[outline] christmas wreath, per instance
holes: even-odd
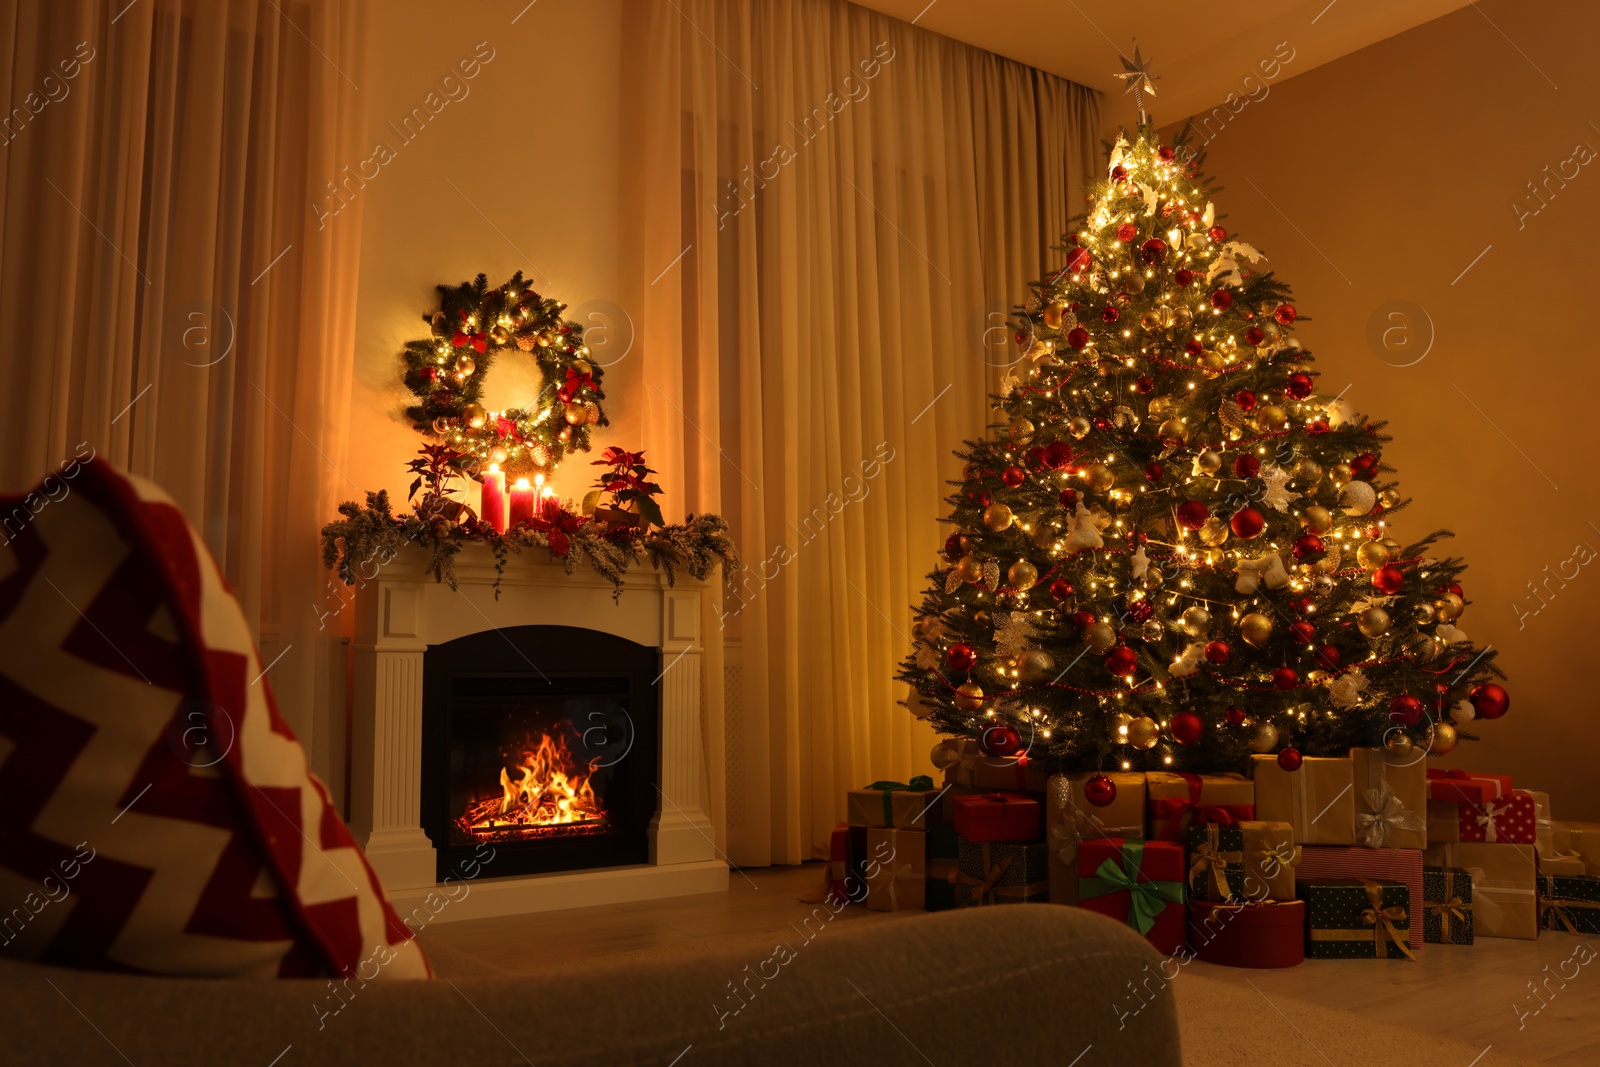
[[[478,468],[495,462],[510,475],[533,475],[552,472],[569,451],[590,449],[591,428],[609,424],[601,405],[603,369],[589,362],[580,324],[561,318],[566,305],[528,288],[520,271],[501,286],[490,288],[483,273],[470,283],[438,286],[440,309],[422,317],[431,325],[432,337],[408,341],[403,349],[404,382],[418,400],[405,410],[416,429],[477,461]],[[489,411],[481,401],[488,373],[502,352],[509,358],[533,358],[544,382],[536,401],[528,407]]]

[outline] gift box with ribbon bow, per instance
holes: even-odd
[[[1030,842],[1039,840],[1042,835],[1042,809],[1038,800],[1022,794],[997,792],[959,796],[955,799],[955,830],[962,839],[974,842]]]
[[[1303,846],[1297,870],[1297,881],[1345,878],[1400,881],[1407,886],[1410,901],[1419,907],[1423,897],[1422,877],[1423,853],[1417,850],[1387,849],[1374,849],[1363,847],[1315,846]],[[1421,920],[1409,926],[1409,943],[1411,948],[1418,949],[1424,944]]]
[[[1455,841],[1512,844],[1535,844],[1537,835],[1536,808],[1532,795],[1522,790],[1512,790],[1504,796],[1479,803],[1461,803],[1433,800],[1429,801],[1429,819],[1430,843]],[[1453,815],[1455,824],[1452,828],[1450,822]]]
[[[926,878],[924,906],[927,911],[949,910],[957,906],[956,889],[958,878],[959,838],[952,826],[932,826],[926,832]]]
[[[1298,900],[1229,903],[1192,899],[1188,905],[1188,946],[1197,959],[1218,965],[1255,968],[1277,968],[1298,965],[1305,957],[1305,902]]]
[[[923,831],[879,828],[867,829],[867,885],[866,905],[868,909],[879,911],[923,910],[925,897],[926,861],[926,836]]]
[[[1295,883],[1303,849],[1294,842],[1290,823],[1258,820],[1240,823],[1243,839],[1244,888],[1246,898],[1253,901],[1263,899],[1286,902],[1296,900]]]
[[[1356,843],[1355,810],[1355,784],[1353,762],[1346,757],[1305,757],[1297,770],[1289,771],[1279,766],[1275,756],[1255,754],[1252,758],[1252,770],[1256,791],[1256,817],[1261,820],[1286,822],[1291,825],[1295,841],[1303,845],[1352,845]]]
[[[1569,821],[1558,821],[1553,824],[1552,839],[1556,854],[1575,857],[1583,864],[1585,874],[1591,877],[1600,877],[1600,823],[1581,823]]]
[[[1365,847],[1423,849],[1428,843],[1428,825],[1425,814],[1428,797],[1426,769],[1421,759],[1397,760],[1383,748],[1355,748],[1350,750],[1354,787],[1356,843]]]
[[[1196,774],[1149,771],[1146,775],[1147,814],[1146,838],[1181,843],[1186,842],[1189,825],[1196,823],[1217,823],[1223,825],[1255,818],[1255,787],[1251,780],[1237,774]]]
[[[1462,803],[1479,803],[1504,796],[1513,789],[1511,776],[1489,774],[1453,769],[1449,770],[1429,769],[1427,775],[1430,799]]]
[[[1293,843],[1291,829],[1288,823],[1246,820],[1226,826],[1211,824],[1191,826],[1189,832],[1189,860],[1188,877],[1191,899],[1228,900],[1235,902],[1270,900],[1289,901],[1295,899],[1295,880],[1301,849]]]
[[[1576,934],[1600,934],[1600,877],[1541,875],[1539,879],[1539,904],[1541,929],[1560,930]]]
[[[1300,881],[1298,890],[1307,907],[1306,957],[1312,958],[1354,959],[1399,958],[1415,959],[1409,944],[1411,890],[1403,882],[1361,878],[1317,878]]]
[[[976,842],[963,837],[958,840],[958,863],[957,904],[962,907],[1012,903],[1048,903],[1048,887],[1046,847],[1042,842]]]
[[[909,782],[881,781],[847,792],[847,820],[852,826],[925,830],[930,809],[936,805],[939,795],[930,776],[915,776]]]
[[[1425,943],[1469,945],[1474,943],[1472,883],[1470,873],[1462,868],[1438,867],[1424,867],[1422,917]]]
[[[1186,941],[1185,872],[1183,848],[1171,842],[1116,839],[1083,840],[1078,850],[1079,906],[1124,923],[1144,936],[1157,950],[1168,954],[1181,951]]]
[[[1077,850],[1081,840],[1108,837],[1140,839],[1144,834],[1145,774],[1136,772],[1105,772],[1117,789],[1112,802],[1103,808],[1089,803],[1084,794],[1084,784],[1098,772],[1084,772],[1050,777],[1046,795],[1046,840],[1049,847],[1050,900],[1055,903],[1077,904]]]
[[[935,767],[943,771],[945,784],[992,791],[1008,791],[1044,793],[1049,773],[1042,761],[1032,760],[1025,755],[1016,757],[999,757],[984,753],[976,740],[971,738],[945,738],[932,749],[931,759]]]
[[[1428,866],[1461,868],[1467,870],[1472,880],[1474,938],[1493,937],[1536,940],[1539,926],[1536,893],[1536,854],[1532,845],[1459,842],[1430,845],[1423,855]]]

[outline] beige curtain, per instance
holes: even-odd
[[[325,578],[317,558],[317,532],[337,501],[357,492],[341,474],[352,352],[360,203],[324,227],[315,210],[344,165],[360,160],[361,0],[0,0],[0,83],[6,95],[0,166],[0,350],[7,386],[0,396],[0,483],[24,488],[83,447],[160,484],[186,508],[264,636],[264,655],[282,711],[313,753],[327,752],[313,714],[329,647],[317,625]]]
[[[629,209],[640,281],[647,443],[673,493],[690,510],[717,510],[731,518],[749,569],[708,618],[706,726],[710,810],[735,864],[805,860],[841,816],[846,788],[927,771],[933,734],[903,709],[894,667],[909,648],[909,613],[946,531],[938,523],[957,468],[950,450],[983,430],[1005,366],[1013,360],[1008,313],[1049,266],[1092,164],[1099,100],[1092,91],[838,0],[635,0],[624,13],[638,29],[627,97],[639,147]]]

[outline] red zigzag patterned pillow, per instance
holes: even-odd
[[[245,619],[202,541],[173,502],[155,487],[93,459],[69,465],[30,495],[0,503],[0,795],[0,951],[14,957],[87,968],[165,975],[428,977],[428,966],[278,712]]]

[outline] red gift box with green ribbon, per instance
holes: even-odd
[[[1029,796],[1012,793],[987,793],[955,797],[954,826],[960,837],[971,842],[1030,842],[1042,839],[1043,808],[1037,800]]]
[[[1082,841],[1078,854],[1079,907],[1108,916],[1133,928],[1164,954],[1182,950],[1186,939],[1185,875],[1184,848],[1171,842],[1107,838]]]

